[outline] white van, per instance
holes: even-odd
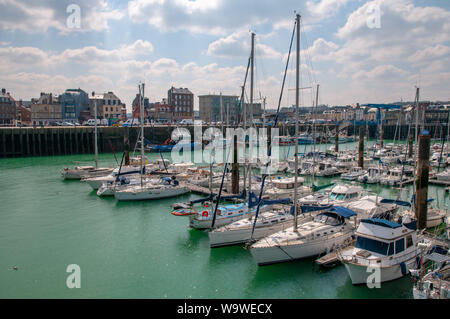
[[[91,126],[95,126],[96,121],[97,121],[97,125],[100,125],[100,119],[94,120],[96,119],[89,119],[86,123],[86,125]]]

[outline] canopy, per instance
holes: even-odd
[[[353,211],[347,208],[338,206],[335,206],[331,208],[330,211],[334,212],[339,215],[345,218],[348,218],[352,216],[356,216],[357,214]]]
[[[397,205],[410,207],[411,205],[411,203],[404,201],[388,199],[383,199],[379,202],[382,203],[391,204],[395,204]]]
[[[401,227],[401,225],[397,223],[392,222],[384,219],[373,218],[371,219],[362,219],[361,222],[380,226],[394,229],[397,228]]]

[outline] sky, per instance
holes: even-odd
[[[422,100],[450,100],[450,1],[442,0],[240,0],[0,0],[0,87],[7,89],[15,99],[29,100],[43,92],[60,94],[69,88],[80,88],[89,93],[114,91],[127,106],[128,110],[141,82],[146,84],[146,96],[153,102],[162,101],[171,86],[189,88],[195,95],[195,109],[198,109],[198,95],[218,93],[240,95],[250,52],[251,31],[255,33],[255,102],[266,96],[267,108],[277,108],[296,13],[301,14],[301,94],[300,105],[311,106],[315,98],[315,88],[319,85],[319,104],[350,105],[357,103],[383,103],[414,100],[416,86],[420,87]],[[281,107],[295,104],[295,53],[291,57]],[[249,99],[250,93],[248,84],[246,94]]]

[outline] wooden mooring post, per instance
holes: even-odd
[[[418,222],[418,229],[421,230],[426,228],[427,216],[428,182],[429,182],[429,169],[430,165],[429,161],[430,151],[430,135],[428,131],[422,131],[419,136],[418,147],[418,160],[416,178],[416,201],[415,208],[416,215]]]

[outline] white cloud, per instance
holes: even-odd
[[[309,1],[307,6],[304,2],[296,0],[285,0],[281,3],[277,1],[269,0],[198,0],[194,1],[186,0],[131,0],[128,5],[128,13],[131,20],[136,23],[147,24],[156,28],[160,31],[167,32],[186,31],[194,33],[200,33],[218,35],[225,35],[242,28],[251,29],[262,24],[271,24],[275,29],[290,28],[294,20],[293,10],[301,11],[303,20],[306,24],[310,21],[318,22],[323,18],[333,16],[348,0],[325,0],[319,3]]]
[[[220,39],[213,42],[208,46],[207,53],[208,55],[220,57],[246,57],[250,55],[251,47],[251,36],[249,32],[241,31],[237,31],[226,37]],[[255,51],[259,58],[266,58],[277,59],[281,58],[281,53],[269,46],[258,42],[259,37],[257,34],[255,37]]]

